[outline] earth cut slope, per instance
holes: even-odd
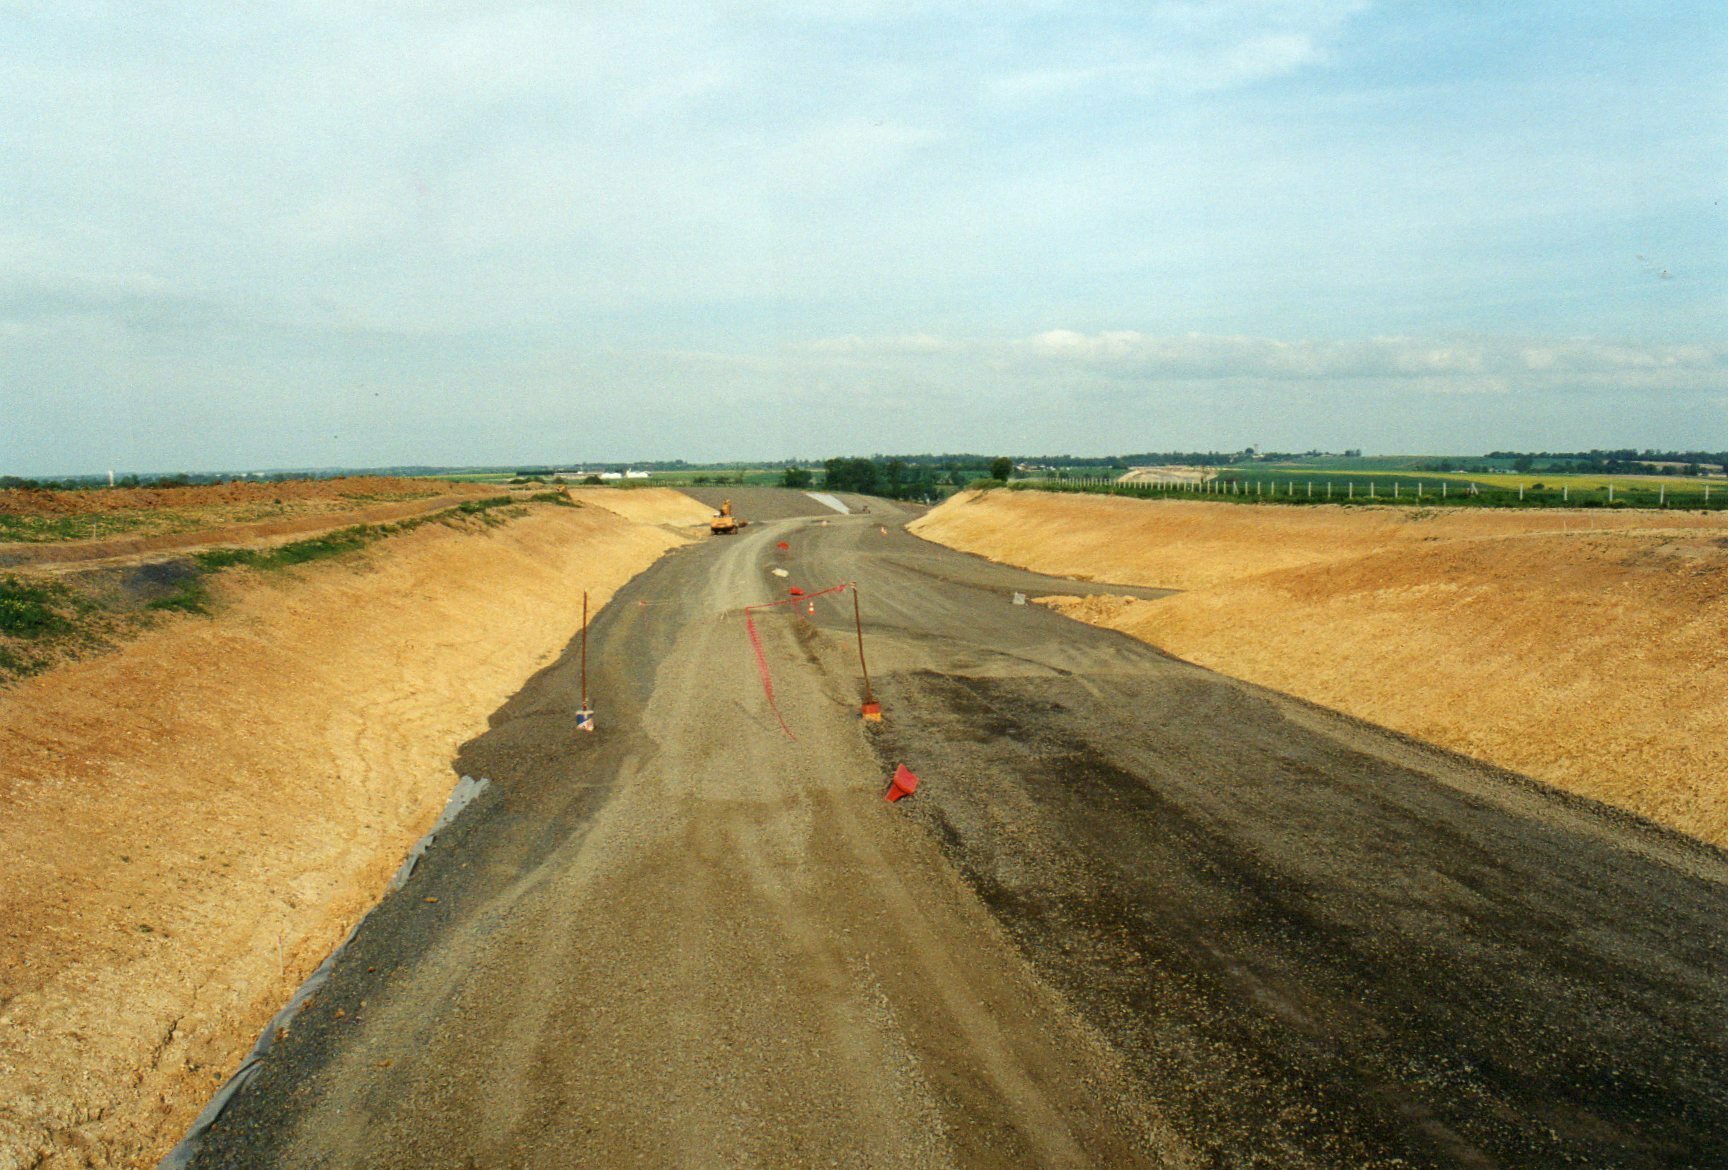
[[[1553,786],[1626,809],[1721,847],[1728,846],[1728,584],[1728,517],[1703,513],[1455,510],[1264,506],[1000,491],[959,495],[910,527],[929,540],[1045,573],[1184,590],[1156,602],[1098,597],[1057,602],[1073,616],[1126,632],[1172,654],[1535,777]]]
[[[345,557],[278,573],[234,569],[215,578],[215,615],[177,618],[110,653],[59,667],[0,692],[0,852],[9,862],[0,873],[0,1167],[112,1167],[154,1164],[237,1064],[266,1020],[377,898],[409,845],[428,828],[456,780],[450,765],[461,743],[485,731],[488,716],[577,633],[584,589],[593,607],[685,537],[596,507],[546,505],[426,524]],[[658,499],[641,502],[674,513],[680,499]]]

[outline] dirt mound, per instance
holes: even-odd
[[[1719,700],[1728,679],[1728,517],[1695,513],[1511,512],[1272,507],[1015,492],[957,497],[912,527],[927,538],[1047,573],[1183,588],[1182,596],[1132,603],[1087,599],[1069,604],[1074,616],[1125,631],[1183,657],[1534,776],[1564,789],[1623,807],[1718,845],[1728,844],[1728,710]]]
[[[712,487],[691,487],[687,493],[702,502],[712,511],[718,509],[724,500],[731,499],[737,515],[754,523],[804,516],[828,518],[836,515],[833,509],[813,499],[803,491],[778,487],[727,485]],[[848,493],[843,499],[856,510],[864,499]]]
[[[0,1134],[0,1166],[135,1166],[158,1159],[236,1063],[268,1016],[377,896],[408,844],[426,829],[452,786],[451,757],[536,667],[551,659],[578,627],[582,588],[599,602],[679,539],[668,532],[587,507],[542,509],[506,524],[427,525],[348,558],[268,576],[240,569],[217,579],[218,616],[178,618],[112,654],[49,671],[0,695],[0,856]]]
[[[585,504],[592,504],[639,523],[685,527],[707,524],[712,510],[680,491],[668,488],[569,488],[571,497]]]

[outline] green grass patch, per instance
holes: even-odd
[[[142,610],[117,607],[61,583],[0,574],[0,684],[35,673],[130,637],[154,614],[209,614],[214,607],[209,577],[235,567],[277,571],[356,552],[380,540],[435,522],[459,527],[470,524],[486,527],[501,525],[528,511],[528,504],[581,507],[563,491],[545,491],[524,500],[506,495],[471,500],[432,514],[386,523],[346,527],[270,548],[214,547],[190,555],[193,572],[174,581],[169,591],[142,604]]]
[[[0,511],[0,541],[26,543],[51,543],[101,538],[128,534],[143,528],[158,530],[173,530],[168,514],[155,511],[139,511],[127,513],[101,513],[62,515],[19,514]]]
[[[454,512],[463,515],[475,515],[517,503],[515,497],[504,495],[502,496],[486,497],[462,502],[455,507]]]
[[[383,535],[373,526],[355,526],[334,531],[261,551],[253,565],[268,569],[278,569],[343,555],[361,549]]]
[[[475,517],[485,522],[496,522],[488,513],[524,502],[511,496],[503,495],[465,501],[446,511],[390,523],[352,526],[270,548],[218,547],[193,554],[201,569],[214,572],[237,566],[269,570],[277,570],[352,553],[384,538],[410,531],[426,523],[454,518]],[[531,495],[528,501],[573,507],[581,506],[560,490]]]
[[[253,565],[261,554],[259,550],[240,547],[220,547],[195,553],[193,558],[203,570],[216,571],[239,565]]]
[[[0,574],[0,683],[40,672],[79,649],[99,644],[112,620],[95,601],[56,581],[42,581]]]
[[[28,581],[11,575],[0,578],[0,634],[23,639],[36,639],[69,633],[73,628],[73,615],[80,609],[67,587],[53,583]]]
[[[194,553],[194,559],[205,572],[217,572],[234,567],[250,567],[265,570],[278,570],[355,551],[388,534],[384,526],[355,526],[270,548],[220,547]]]
[[[207,583],[201,575],[188,578],[180,582],[172,593],[147,603],[146,608],[155,611],[193,613],[200,614],[209,612],[210,597]]]

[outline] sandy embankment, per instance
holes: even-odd
[[[1320,703],[1623,808],[1723,847],[1728,841],[1728,517],[1698,513],[1295,508],[1021,492],[958,496],[911,527],[928,539],[1042,572],[1186,590],[1158,602],[1092,598],[1063,604],[1072,615],[1118,629],[1202,665]]]
[[[0,695],[0,964],[0,1167],[138,1166],[158,1159],[237,1062],[271,1013],[377,897],[409,844],[428,827],[455,781],[449,765],[458,744],[484,730],[487,716],[566,643],[579,626],[582,589],[598,604],[681,538],[597,507],[546,507],[503,526],[431,524],[379,544],[355,559],[304,567],[283,578],[235,571],[218,578],[219,615],[174,621],[112,654],[53,670]],[[698,521],[707,511],[675,492],[653,491],[630,506]]]

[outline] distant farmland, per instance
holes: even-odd
[[[1363,470],[1351,471],[1234,466],[1206,469],[1205,481],[1124,483],[1104,476],[1075,479],[1034,478],[1014,481],[1012,488],[1103,493],[1144,498],[1193,497],[1263,503],[1432,506],[1722,509],[1728,506],[1728,480],[1644,475],[1582,475],[1502,472],[1482,473]]]

